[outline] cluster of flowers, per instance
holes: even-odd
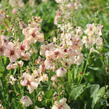
[[[80,27],[74,27],[70,21],[71,15],[72,15],[71,10],[78,9],[81,5],[79,1],[79,0],[74,2],[67,0],[56,0],[57,3],[59,3],[59,9],[56,13],[55,19],[54,20],[54,24],[56,24],[60,32],[59,33],[59,38],[58,36],[53,39],[53,42],[46,44],[44,44],[44,36],[42,32],[41,34],[40,22],[41,24],[41,18],[37,17],[26,26],[23,28],[22,32],[24,36],[24,40],[21,42],[18,41],[14,42],[10,41],[6,36],[0,36],[0,55],[8,57],[10,61],[10,63],[7,67],[8,70],[17,68],[17,66],[18,66],[22,67],[24,63],[22,62],[24,61],[18,61],[19,59],[24,60],[29,60],[33,52],[31,45],[37,42],[43,42],[43,43],[40,48],[40,55],[43,57],[38,57],[35,62],[36,65],[39,65],[38,69],[34,70],[32,74],[28,72],[24,72],[21,76],[22,80],[20,82],[22,86],[26,86],[30,94],[38,87],[41,82],[49,81],[48,80],[48,76],[45,72],[48,70],[52,70],[53,72],[57,72],[51,78],[52,82],[56,82],[58,78],[63,77],[65,76],[69,67],[73,64],[80,65],[83,61],[84,57],[82,52],[81,52],[84,46],[88,48],[92,48],[96,45],[96,48],[100,48],[102,46],[103,42],[102,38],[99,36],[103,35],[101,31],[103,26],[102,25],[88,24],[86,29],[84,30]],[[55,101],[53,107],[52,105],[52,109],[70,109],[70,108],[66,102],[66,98],[62,98],[61,100],[57,101]],[[33,104],[31,99],[27,96],[23,96],[21,99],[21,103],[28,107],[29,106]],[[18,6],[20,7],[24,6],[22,0],[16,1],[18,0],[15,0],[15,2],[13,6],[20,4],[22,6]],[[13,85],[16,80],[16,78],[14,78],[11,74],[10,79],[10,83]],[[45,108],[40,108],[36,106],[35,109],[43,109]],[[12,5],[12,0],[9,0],[10,4]]]
[[[87,27],[85,31],[84,30],[85,36],[84,35],[82,40],[86,47],[89,48],[93,48],[94,45],[96,45],[96,48],[100,48],[103,44],[103,41],[101,37],[100,36],[102,35],[102,31],[101,31],[103,27],[102,25],[88,24],[87,23]]]
[[[22,42],[16,41],[17,42],[13,41],[15,42],[9,40],[7,37],[2,35],[1,37],[0,35],[0,55],[8,57],[10,59],[10,63],[8,67],[6,68],[10,69],[14,69],[17,64],[20,64],[22,66],[23,63],[21,61],[16,63],[13,63],[17,60],[21,58],[23,60],[29,60],[32,53],[32,50],[30,46],[34,43],[38,41],[40,42],[44,41],[44,35],[40,32],[40,28],[39,23],[37,23],[34,21],[32,21],[31,24],[30,24],[26,27],[23,29],[24,39]],[[40,18],[37,18],[39,21],[40,23]]]
[[[56,72],[56,74],[51,77],[51,79],[53,82],[57,80],[57,78],[62,77],[64,77],[67,72],[68,66],[72,65],[73,64],[80,65],[82,62],[84,58],[83,59],[83,55],[81,52],[84,46],[88,48],[92,48],[96,45],[97,49],[98,48],[102,47],[103,41],[101,37],[102,33],[101,31],[103,26],[102,25],[88,24],[86,29],[84,30],[80,27],[76,27],[75,29],[71,23],[72,22],[62,22],[64,21],[68,21],[66,19],[70,18],[63,15],[67,15],[68,9],[66,12],[61,6],[60,10],[58,10],[56,14],[54,23],[55,23],[60,30],[61,31],[59,35],[61,37],[54,38],[54,41],[51,43],[45,45],[45,44],[41,46],[40,55],[41,55],[45,57],[45,60],[39,57],[36,61],[36,63],[41,63],[43,64],[39,67],[43,69],[43,71],[48,70],[52,70]],[[64,98],[59,101],[55,101],[54,105],[53,105],[52,109],[70,109],[70,108],[66,103],[66,99]],[[79,2],[75,2],[75,3],[69,5],[67,3],[66,8],[68,6],[75,6],[75,8],[76,10],[78,6],[80,6]],[[63,6],[68,2],[60,0],[56,0],[56,2],[60,3],[59,5]],[[57,21],[59,21],[60,19],[61,23]],[[64,5],[62,5],[63,3]],[[70,7],[69,9],[71,9]],[[73,8],[74,10],[74,7]],[[70,17],[70,14],[69,15]]]
[[[61,26],[60,24],[64,24],[69,22],[69,19],[71,21],[74,10],[76,10],[80,8],[81,6],[81,4],[79,0],[74,0],[76,1],[72,0],[55,0],[59,5],[58,6],[58,10],[57,10],[54,22],[54,25],[55,23],[58,27],[62,27]]]
[[[40,57],[37,59],[36,59],[35,63],[40,65],[38,70],[35,70],[35,71],[32,75],[25,73],[23,75],[24,80],[20,82],[23,86],[27,86],[30,93],[32,93],[37,87],[40,83],[40,81],[47,81],[48,79],[48,78],[47,74],[42,73],[45,72],[47,70],[52,70],[57,73],[51,77],[52,82],[56,82],[58,78],[63,77],[64,77],[67,72],[68,66],[70,66],[73,64],[80,65],[82,62],[84,58],[83,59],[83,55],[81,52],[84,44],[87,47],[91,46],[92,48],[95,44],[99,47],[102,46],[102,38],[99,36],[103,35],[101,33],[102,26],[100,25],[90,24],[89,23],[85,31],[83,31],[80,27],[74,28],[68,23],[64,28],[64,30],[66,30],[69,32],[65,32],[65,31],[60,34],[60,38],[58,39],[55,38],[55,40],[53,43],[49,43],[45,45],[41,45],[40,54],[41,55],[45,57],[45,59],[44,59]],[[53,107],[52,105],[52,109],[70,109],[70,108],[66,103],[66,98],[63,98],[59,101],[55,101]],[[21,98],[21,102],[25,105],[27,106],[32,105],[32,101],[31,100],[28,96],[25,96]],[[87,34],[87,39],[89,39],[90,40],[85,40],[83,34]],[[89,43],[89,41],[93,39],[94,37],[95,39],[93,43]],[[90,26],[92,26],[94,25],[94,30],[90,29]],[[98,40],[98,37],[100,39],[100,43]],[[36,107],[36,109],[40,109],[41,108]],[[35,79],[37,76],[37,80]],[[40,75],[41,73],[41,77]]]
[[[25,6],[25,2],[24,4],[23,0],[9,0],[9,5],[13,8],[12,13],[15,14],[16,14],[19,8],[23,8]],[[29,0],[28,3],[32,8],[35,4],[35,0]]]
[[[14,8],[15,11],[17,8],[23,8],[25,4],[23,0],[9,0],[9,5],[13,8]],[[33,7],[35,5],[36,1],[34,0],[28,0],[28,4]],[[49,0],[42,0],[42,2],[47,2]]]
[[[65,102],[67,101],[66,98],[63,98],[58,101],[55,101],[55,102],[51,109],[71,109],[67,103]],[[27,107],[33,104],[32,100],[27,96],[23,96],[21,99],[21,102]],[[35,109],[46,109],[44,108],[40,108],[36,106]]]

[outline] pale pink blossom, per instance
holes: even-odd
[[[57,75],[53,75],[51,78],[51,81],[55,82],[56,80],[57,82]]]
[[[30,59],[31,53],[27,52],[26,53],[22,53],[22,55],[21,55],[23,60],[28,61]]]
[[[29,75],[31,74],[25,72],[24,74],[23,72],[21,83],[22,86],[26,86],[29,91],[29,93],[32,93],[38,86],[40,82],[38,81],[40,80],[35,79],[33,75]]]
[[[54,24],[56,24],[57,25],[59,21],[59,19],[60,19],[62,14],[61,11],[58,10],[56,13],[54,20]]]
[[[9,42],[5,48],[6,48],[4,52],[4,55],[10,59],[10,62],[14,62],[20,57],[19,52],[15,44],[11,42]]]
[[[101,25],[95,25],[94,23],[92,24],[87,24],[87,29],[86,27],[85,33],[89,36],[101,36],[102,35],[102,31],[101,33],[103,26]]]
[[[17,63],[9,63],[6,68],[7,70],[16,69],[17,67]]]
[[[36,41],[43,42],[44,40],[44,35],[43,34],[39,32],[39,28],[37,27],[28,27],[23,29],[23,34],[25,35],[25,39],[31,44],[32,43],[38,42]]]
[[[45,64],[43,62],[39,67],[40,72],[45,72]]]
[[[48,75],[46,74],[42,74],[40,77],[40,81],[44,82],[47,81],[48,81]]]
[[[67,103],[65,102],[67,101],[66,98],[62,98],[60,101],[55,101],[55,102],[51,109],[71,109]]]
[[[73,64],[77,64],[78,65],[82,63],[83,59],[83,55],[80,51],[71,49],[69,49],[66,55],[66,60],[64,60],[68,62],[66,63]]]
[[[55,69],[55,65],[52,60],[50,60],[46,59],[44,62],[45,68],[51,70],[49,69],[54,70]]]
[[[41,45],[40,50],[41,48],[40,52],[40,56],[41,55],[45,56],[45,52],[48,51],[50,51],[55,49],[55,45],[52,43],[50,43],[46,45]]]
[[[97,37],[95,41],[96,45],[97,48],[101,48],[103,45],[103,39],[101,37]]]
[[[44,59],[39,56],[38,59],[35,60],[35,64],[42,64],[44,61]]]
[[[47,50],[45,53],[46,58],[49,59],[54,59],[52,60],[57,59],[63,57],[63,53],[62,49],[58,48],[55,49],[50,51]]]
[[[79,50],[83,47],[83,44],[80,38],[81,37],[74,37],[70,40],[72,40],[72,44],[71,45],[72,49]]]
[[[22,41],[24,42],[18,44],[18,46],[17,46],[21,55],[27,51],[28,49],[29,51],[30,46],[26,40]]]
[[[19,67],[23,67],[24,63],[23,61],[18,61],[17,64]]]
[[[22,96],[22,99],[21,97],[20,101],[24,106],[28,107],[33,104],[32,99],[31,101],[30,97],[26,96]]]
[[[60,67],[57,71],[56,69],[56,73],[57,77],[64,77],[67,71],[66,70],[66,69],[61,67],[61,69]]]
[[[4,51],[6,46],[8,42],[7,38],[5,37],[7,36],[2,36],[4,35],[0,36],[0,55],[4,55]]]
[[[9,42],[7,37],[3,35],[1,35],[0,38],[0,46],[3,45],[9,44],[7,43]]]
[[[17,8],[13,8],[12,11],[13,14],[17,14],[17,10],[18,12]]]

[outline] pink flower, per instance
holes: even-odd
[[[4,55],[4,51],[6,46],[8,42],[7,38],[4,36],[0,36],[0,55]]]
[[[24,29],[23,30],[23,34],[25,35],[25,39],[28,40],[29,44],[37,42],[37,41],[42,42],[44,41],[44,35],[43,34],[39,32],[39,28],[37,27],[28,27]]]
[[[21,55],[23,60],[29,61],[28,60],[30,59],[31,53],[27,52],[26,53],[22,53],[22,55]]]
[[[32,100],[27,96],[23,96],[20,101],[21,103],[27,107],[28,107],[33,104]]]
[[[57,81],[57,75],[53,75],[51,78],[51,79],[53,82]]]
[[[54,106],[53,104],[52,109],[71,109],[67,103],[65,102],[67,101],[66,98],[63,98],[59,101],[55,101]]]
[[[18,44],[17,46],[21,56],[23,55],[21,54],[23,54],[28,50],[29,50],[30,47],[27,41],[25,39],[23,42]]]
[[[58,10],[56,13],[54,20],[54,24],[56,24],[57,25],[62,14],[61,11]]]
[[[54,70],[55,69],[55,65],[52,60],[47,59],[44,61],[45,69],[49,69]]]
[[[55,45],[52,43],[50,43],[46,45],[41,45],[41,47],[40,54],[44,56],[45,56],[46,51],[50,51],[55,49]]]
[[[71,44],[72,49],[79,50],[81,49],[83,45],[81,40],[80,37],[73,37],[72,40],[72,46]]]
[[[48,49],[45,53],[45,55],[47,59],[53,59],[53,60],[57,59],[62,58],[64,54],[63,55],[63,50],[60,48],[56,48],[56,49],[49,51]]]
[[[2,21],[6,16],[4,11],[2,10],[0,10],[0,21]]]
[[[43,73],[44,71],[45,73],[45,67],[44,62],[43,64],[39,66],[39,71]]]
[[[15,63],[9,63],[6,68],[7,70],[16,69],[17,68],[17,64]]]
[[[40,80],[35,79],[33,75],[29,75],[31,74],[25,72],[24,74],[23,72],[21,83],[22,86],[26,86],[29,91],[29,93],[32,93],[38,86],[40,82],[38,81]]]
[[[42,64],[44,61],[44,59],[39,56],[38,59],[35,60],[35,64]]]
[[[2,35],[1,37],[0,35],[0,46],[6,45],[9,41],[8,41],[7,37]]]
[[[5,52],[4,50],[4,55],[10,59],[10,62],[14,62],[20,57],[19,52],[14,43],[10,42],[9,42],[6,47]]]
[[[13,15],[14,14],[16,14],[18,10],[15,8],[12,10]]]

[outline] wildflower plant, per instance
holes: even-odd
[[[109,75],[109,64],[108,45],[105,38],[107,33],[104,31],[106,26],[101,23],[93,21],[88,22],[84,25],[76,23],[80,22],[75,19],[79,12],[82,18],[82,14],[81,10],[84,10],[86,4],[91,2],[84,3],[80,0],[41,0],[1,0],[0,3],[0,67],[0,109],[64,109],[99,109],[103,108],[106,109],[109,105],[108,101],[109,97],[109,80],[107,79]]]

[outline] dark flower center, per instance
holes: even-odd
[[[64,109],[62,105],[60,105],[58,109]]]
[[[25,50],[25,46],[23,45],[21,45],[20,48],[22,51]]]
[[[14,50],[10,50],[10,56],[12,56],[16,53],[15,52]]]
[[[27,84],[27,85],[31,85],[31,83],[28,79]]]
[[[35,32],[34,32],[31,34],[33,38],[36,36]]]
[[[60,54],[59,51],[55,51],[57,52],[54,52],[55,56],[58,56]]]
[[[1,47],[0,50],[0,52],[3,52],[3,47]]]

